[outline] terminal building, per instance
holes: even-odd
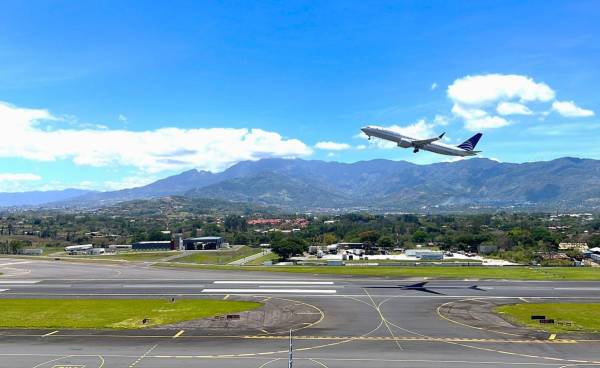
[[[183,239],[183,248],[186,250],[212,250],[219,249],[223,246],[224,240],[222,237],[212,236],[207,236],[205,237],[199,237]]]
[[[136,242],[132,244],[131,249],[134,250],[148,251],[149,250],[173,250],[173,241],[139,241],[141,242]]]

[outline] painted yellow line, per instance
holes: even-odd
[[[181,330],[175,334],[172,338],[174,339],[179,337],[180,336],[184,333],[184,330]]]
[[[53,335],[59,332],[59,330],[55,330],[55,331],[50,332],[46,334],[42,335],[42,337],[45,337]]]
[[[551,334],[548,339],[549,340],[555,340],[556,338],[556,334]]]
[[[322,340],[345,341],[355,340],[366,341],[404,341],[427,342],[466,342],[499,343],[546,344],[565,344],[588,343],[595,343],[600,342],[600,340],[550,339],[509,339],[477,338],[445,337],[413,336],[324,336],[303,336],[299,335],[294,337],[295,340]],[[170,338],[205,339],[223,338],[230,339],[247,339],[245,340],[258,339],[285,340],[289,339],[289,335],[272,335],[268,334],[262,335],[183,335],[185,331],[181,330],[174,335],[130,335],[108,334],[104,335],[82,334],[59,334],[58,331],[45,335],[23,334],[6,334],[1,336],[6,337],[67,337],[90,338],[109,338],[113,339],[124,338],[131,338],[135,339],[144,338],[159,339]]]

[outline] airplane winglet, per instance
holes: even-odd
[[[438,138],[438,139],[442,139],[446,132],[443,132]]]

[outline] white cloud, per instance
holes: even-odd
[[[125,124],[129,123],[128,122],[128,118],[125,115],[121,114],[118,115],[118,120]]]
[[[436,89],[437,89],[438,85],[435,81],[434,84],[433,82],[430,88],[432,91]]]
[[[520,103],[514,102],[500,102],[495,110],[501,115],[531,115],[534,113],[525,105]]]
[[[99,186],[93,183],[91,189],[100,190],[116,190],[133,188],[143,186],[151,183],[159,179],[157,177],[149,176],[129,176],[117,181],[111,180],[102,182]]]
[[[552,105],[552,109],[561,115],[567,117],[587,117],[594,116],[594,111],[578,107],[573,101],[554,101]]]
[[[428,138],[436,135],[436,132],[434,130],[435,124],[429,123],[424,119],[422,119],[414,123],[406,126],[391,125],[393,126],[385,128],[407,136],[418,139],[423,138]]]
[[[501,117],[495,116],[484,116],[484,117],[467,120],[465,123],[465,128],[471,131],[481,131],[486,129],[490,129],[503,127],[508,125],[511,123],[505,119]]]
[[[544,83],[538,83],[526,76],[518,75],[487,74],[485,75],[467,76],[456,80],[449,86],[447,91],[448,97],[456,103],[467,105],[481,105],[502,100],[518,99],[523,102],[526,101],[540,101],[544,102],[554,99],[555,93],[549,86]]]
[[[324,150],[337,151],[346,150],[351,148],[352,147],[348,144],[329,141],[321,141],[323,142],[318,142],[315,146],[315,148]]]
[[[435,115],[433,122],[438,125],[442,126],[446,126],[450,123],[450,119],[446,116],[437,114],[438,115]]]
[[[256,160],[267,157],[297,157],[310,155],[313,151],[300,140],[283,138],[280,134],[259,129],[203,128],[186,129],[174,128],[166,128],[144,131],[85,129],[60,129],[47,131],[40,128],[39,123],[45,120],[58,120],[45,109],[33,109],[19,108],[6,103],[0,103],[0,128],[2,132],[0,143],[0,157],[19,157],[31,160],[44,161],[52,161],[60,159],[69,159],[79,165],[100,166],[117,165],[134,167],[146,172],[155,172],[195,167],[212,171],[222,170],[237,162],[245,160]]]
[[[465,120],[480,119],[485,117],[489,114],[484,110],[476,108],[466,108],[460,105],[456,104],[452,107],[452,112],[456,115],[465,119]]]
[[[363,144],[359,145],[357,145],[356,148],[358,150],[363,150],[367,148],[367,146]]]
[[[37,189],[35,184],[43,178],[38,175],[30,173],[0,173],[0,192],[20,192],[33,189]]]
[[[10,182],[33,181],[37,181],[42,179],[41,176],[35,174],[29,173],[0,173],[0,182]]]
[[[554,100],[555,96],[554,90],[544,83],[535,81],[529,77],[521,75],[486,74],[465,77],[457,79],[447,88],[447,95],[453,103],[452,111],[455,116],[463,119],[465,129],[476,131],[503,127],[513,123],[502,117],[512,115],[536,115],[526,104],[530,102],[546,103]]]

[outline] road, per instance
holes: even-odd
[[[598,301],[600,297],[600,282],[470,281],[431,281],[423,286],[417,284],[420,280],[317,276],[306,275],[156,268],[142,263],[123,265],[86,264],[0,258],[0,298],[71,297],[133,298],[214,298],[259,300],[265,302],[278,324],[242,328],[234,323],[222,322],[226,329],[191,323],[152,329],[129,331],[61,330],[0,330],[0,367],[12,368],[81,367],[287,367],[287,329],[292,328],[294,337],[294,367],[510,367],[567,367],[600,365],[600,341],[593,336],[551,336],[545,333],[526,330],[511,325],[490,312],[491,307],[507,303],[556,301]]]

